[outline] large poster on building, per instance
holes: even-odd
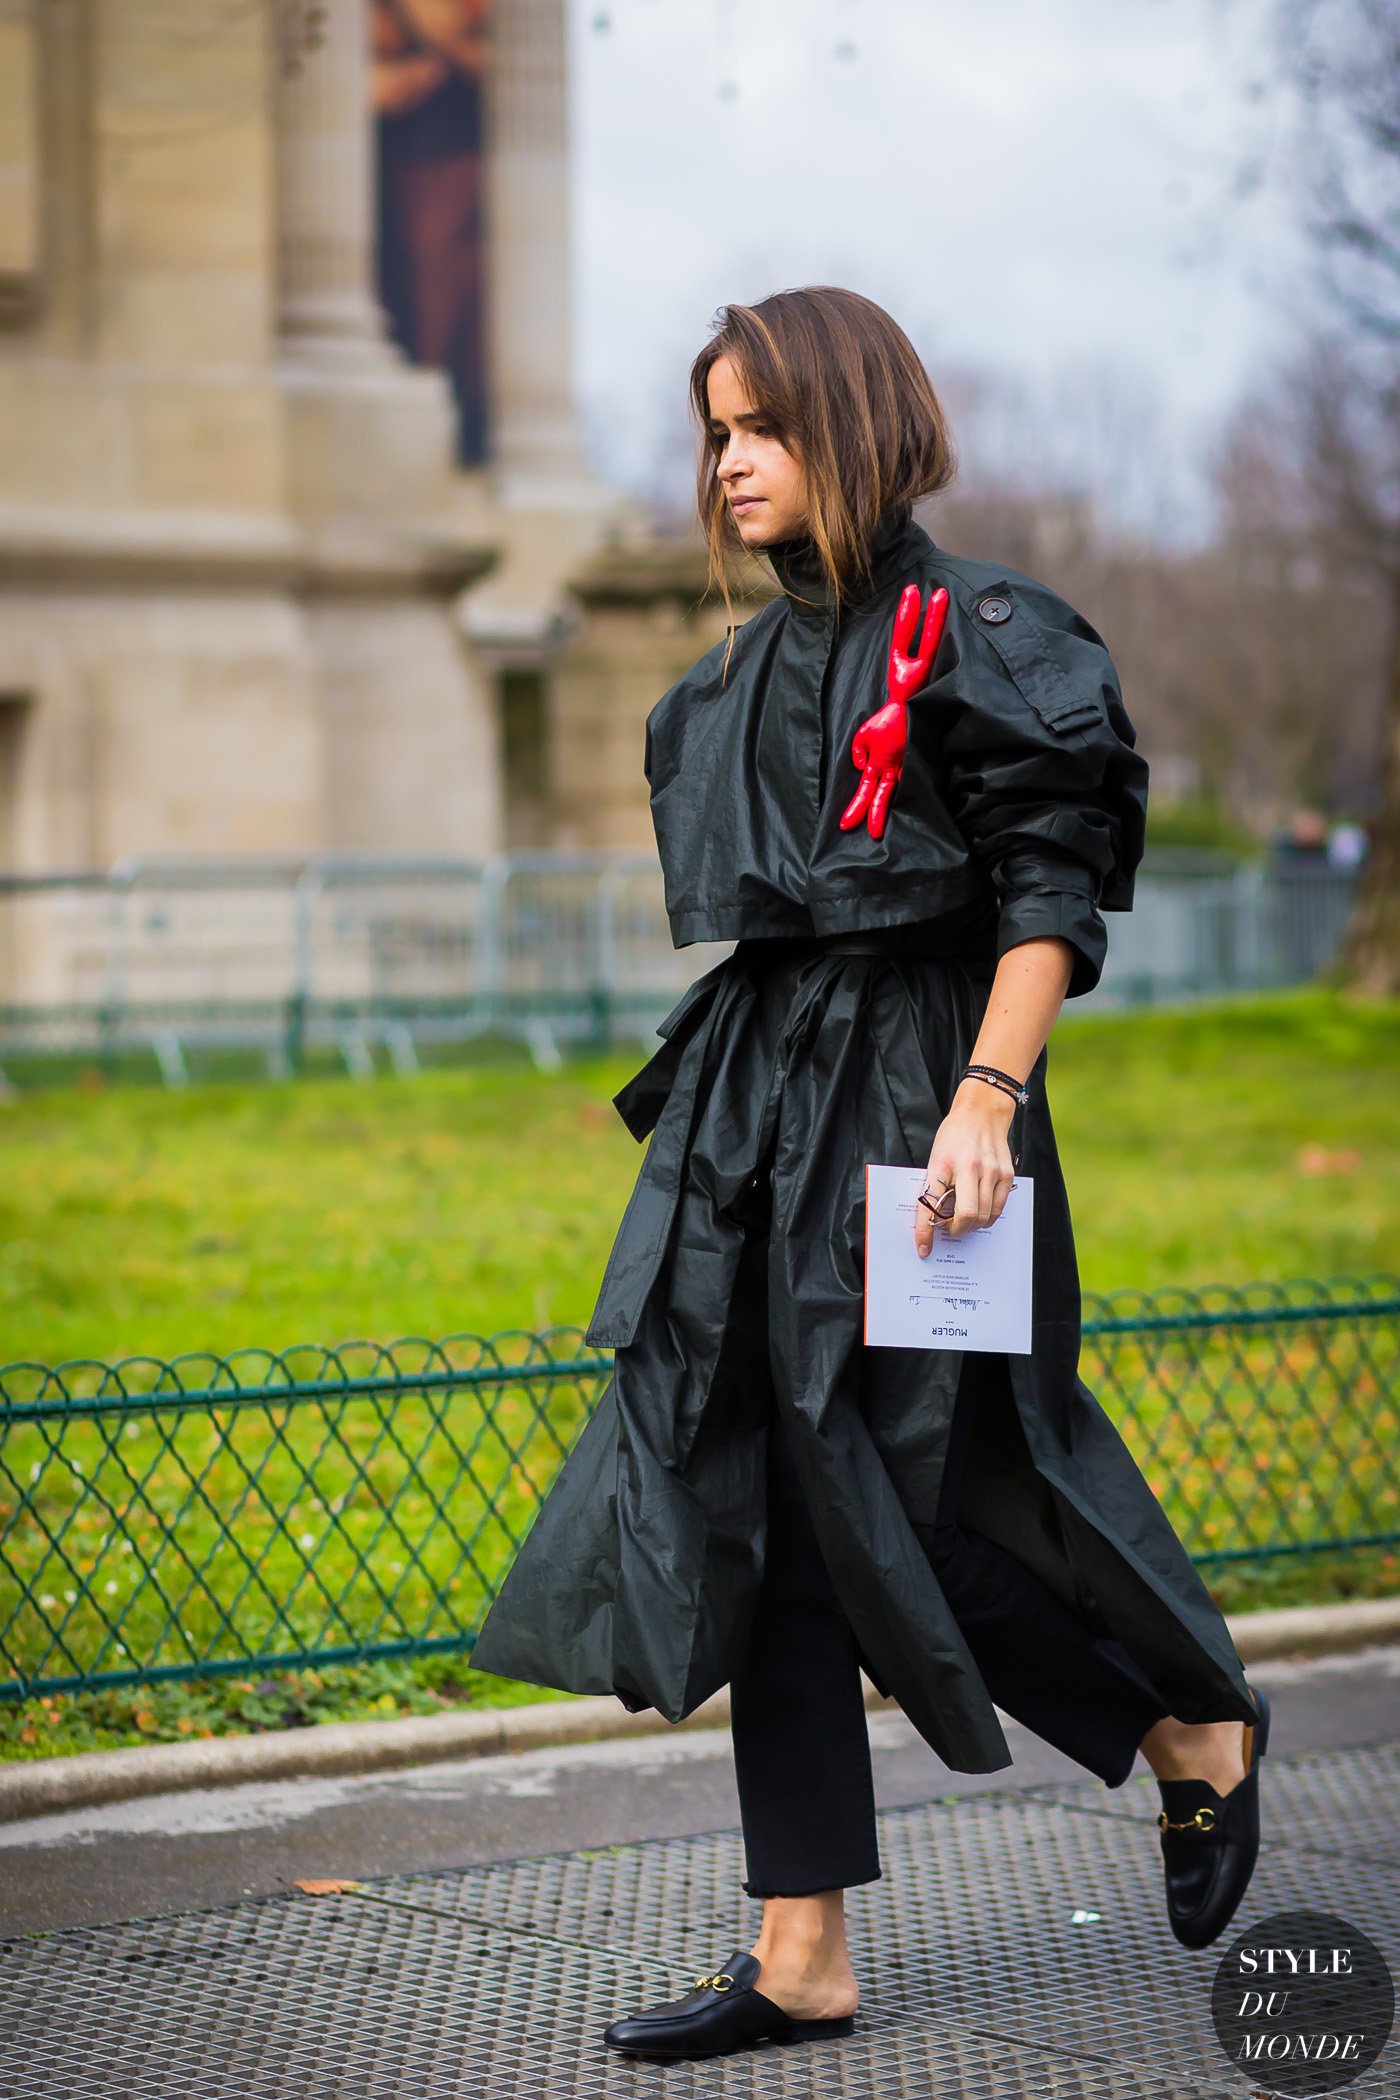
[[[491,0],[369,0],[371,78],[377,149],[379,293],[396,339],[413,361],[448,371],[458,409],[458,457],[465,465],[485,459],[487,444],[483,108]]]

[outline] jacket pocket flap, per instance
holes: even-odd
[[[1010,617],[999,624],[981,623],[983,633],[997,653],[1026,701],[1042,722],[1060,734],[1085,727],[1103,718],[1105,708],[1099,695],[1075,684],[1049,652],[1047,632],[1026,605],[1006,588],[991,595],[1006,599],[1012,608]]]

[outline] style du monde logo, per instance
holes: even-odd
[[[1298,2096],[1298,2100],[1339,2091],[1371,2068],[1385,2045],[1393,2024],[1395,1996],[1392,1975],[1379,1949],[1362,1930],[1336,1914],[1300,1909],[1272,1914],[1242,1931],[1219,1961],[1212,1989],[1212,2019],[1222,2049],[1256,2093]]]

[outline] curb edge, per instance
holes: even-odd
[[[352,1775],[396,1770],[448,1758],[480,1757],[696,1728],[728,1727],[729,1700],[726,1686],[676,1725],[651,1708],[633,1715],[612,1697],[582,1697],[507,1708],[461,1710],[438,1715],[339,1723],[200,1741],[156,1744],[0,1765],[0,1823],[143,1796],[308,1776]],[[1400,1639],[1400,1596],[1335,1605],[1294,1607],[1237,1615],[1226,1622],[1242,1662],[1315,1657]],[[880,1711],[894,1706],[865,1681],[866,1709]]]

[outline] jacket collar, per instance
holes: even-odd
[[[865,601],[908,573],[917,549],[927,545],[927,538],[913,522],[909,510],[895,507],[882,514],[871,542],[871,577],[845,594],[844,605],[849,608]],[[780,586],[798,610],[830,610],[834,597],[812,538],[807,537],[775,543],[764,550]]]

